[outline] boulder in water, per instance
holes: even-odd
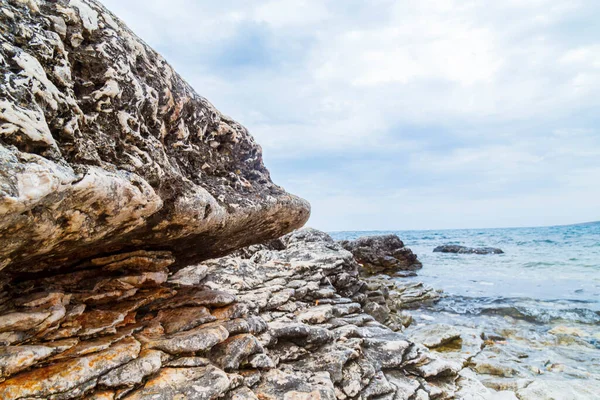
[[[434,248],[433,252],[451,253],[460,254],[502,254],[505,252],[499,248],[487,247],[480,247],[476,248],[463,246],[459,245],[454,245],[448,244],[446,245],[442,245]]]
[[[339,242],[340,245],[352,253],[358,262],[363,265],[364,271],[370,274],[384,273],[393,275],[405,271],[413,271],[422,268],[421,262],[417,259],[417,255],[407,248],[397,235],[391,234],[387,235],[382,235],[361,237],[355,240],[344,240]]]

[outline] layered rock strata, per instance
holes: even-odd
[[[314,230],[302,230],[284,237],[274,246],[255,246],[237,254],[191,266],[172,273],[167,268],[175,262],[172,253],[139,251],[87,260],[80,269],[68,273],[28,278],[16,282],[3,292],[0,320],[0,339],[3,345],[0,355],[0,399],[44,398],[53,399],[166,399],[181,398],[210,399],[220,397],[231,399],[368,399],[451,398],[456,390],[462,363],[445,360],[380,322],[396,322],[398,331],[411,320],[402,318],[402,298],[385,287],[361,281],[358,277],[359,266],[351,255],[325,234]],[[369,312],[374,304],[385,308],[396,301],[398,319]]]
[[[262,161],[261,149],[243,126],[221,113],[187,84],[164,59],[136,36],[116,17],[95,0],[0,0],[0,270],[15,275],[71,265],[98,254],[149,249],[170,251],[180,265],[220,255],[244,246],[278,237],[302,225],[309,216],[309,204],[273,184]]]

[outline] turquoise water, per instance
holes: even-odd
[[[489,315],[505,315],[541,323],[562,320],[591,324],[600,323],[600,222],[576,225],[528,228],[476,229],[421,231],[336,232],[330,234],[335,240],[352,239],[366,235],[395,233],[417,254],[423,265],[416,278],[401,278],[422,281],[445,292],[446,296],[437,306],[441,310],[464,314]],[[505,254],[495,255],[433,253],[433,248],[442,244],[458,244],[474,247],[485,246],[498,247],[504,250]]]

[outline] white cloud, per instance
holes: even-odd
[[[592,0],[415,0],[403,1],[263,0],[259,1],[225,0],[218,2],[183,0],[104,0],[138,34],[164,54],[193,86],[224,112],[244,123],[263,145],[266,161],[278,183],[308,198],[313,204],[312,224],[325,228],[402,228],[408,220],[410,227],[437,227],[551,223],[600,217],[592,204],[599,193],[589,182],[600,180],[600,172],[595,166],[600,150],[597,110],[600,105],[600,29],[594,28],[600,5]],[[315,158],[323,168],[317,173],[312,163]],[[564,215],[552,219],[558,207]]]

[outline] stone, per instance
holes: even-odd
[[[172,309],[160,310],[156,319],[164,328],[165,333],[170,334],[191,329],[203,324],[217,320],[206,307],[200,306],[198,307],[184,307]]]
[[[313,371],[324,371],[328,373],[331,378],[332,382],[336,383],[341,381],[343,377],[342,369],[349,360],[358,358],[359,356],[358,352],[350,348],[344,346],[328,345],[316,352],[312,353],[292,365],[298,370]]]
[[[504,254],[503,250],[498,248],[488,247],[480,247],[476,248],[457,245],[445,245],[437,246],[432,252],[452,253],[459,254],[479,254],[483,255],[488,254]]]
[[[232,336],[215,346],[211,352],[212,357],[216,364],[226,371],[234,370],[239,368],[241,364],[246,362],[251,355],[264,352],[263,346],[259,342],[253,334],[241,334],[239,335]]]
[[[115,327],[125,319],[125,314],[119,312],[102,310],[93,310],[91,311],[85,312],[80,316],[75,319],[74,323],[81,325],[81,330],[77,333],[83,336],[97,334],[106,331],[115,331]]]
[[[34,345],[10,346],[0,347],[0,377],[7,377],[25,369],[38,362],[58,353],[63,352],[76,345],[78,341],[77,339],[71,339],[58,342],[50,343],[47,345]]]
[[[143,350],[136,359],[111,371],[100,378],[98,384],[108,387],[133,386],[142,382],[143,378],[157,372],[161,367],[164,353],[153,350]]]
[[[217,290],[179,290],[176,296],[167,299],[153,304],[153,309],[168,308],[177,308],[185,306],[195,306],[218,307],[229,305],[236,301],[236,297],[229,293]]]
[[[106,373],[136,358],[140,350],[140,343],[132,338],[126,338],[106,350],[82,357],[61,362],[22,373],[5,381],[0,384],[0,398],[8,400],[32,397],[47,397],[69,391]]]
[[[245,387],[241,387],[241,388],[235,390],[231,392],[229,392],[226,398],[228,400],[260,400],[256,396],[249,388]]]
[[[567,380],[536,380],[524,388],[517,391],[517,397],[521,400],[551,400],[555,399],[568,400],[590,400],[597,399],[600,392],[600,385],[597,381],[585,380],[569,379]]]
[[[422,268],[422,264],[411,250],[405,247],[404,244],[397,235],[389,235],[367,236],[352,240],[340,241],[341,246],[352,253],[356,259],[363,267],[365,272],[369,274],[385,273],[394,275],[393,274],[400,271],[413,271]]]
[[[461,339],[461,333],[458,329],[446,324],[433,324],[429,325],[423,325],[415,328],[406,333],[413,342],[419,343],[429,348],[436,348]]]
[[[51,315],[51,311],[45,310],[40,311],[24,312],[14,312],[6,314],[0,316],[0,332],[19,331],[25,331],[36,328],[44,322]]]
[[[403,364],[404,354],[411,345],[408,341],[403,340],[399,338],[395,339],[377,338],[371,338],[364,341],[364,348],[365,356],[369,358],[374,363],[382,368],[397,368]]]
[[[139,335],[138,338],[145,343],[148,348],[161,350],[171,354],[191,353],[210,350],[212,347],[228,338],[229,334],[227,330],[221,326],[217,326],[207,327],[201,326],[190,330],[181,332],[161,338],[154,339]]]
[[[127,250],[150,250],[168,247],[181,265],[221,255],[244,246],[276,238],[304,224],[309,215],[309,204],[273,184],[262,161],[261,148],[243,126],[221,113],[182,79],[161,56],[149,47],[96,0],[78,0],[59,2],[17,1],[1,0],[0,62],[0,129],[3,138],[0,147],[0,252],[4,273],[46,271],[59,261],[66,265]],[[108,268],[133,268],[133,260],[126,263]],[[142,266],[142,256],[134,262]],[[37,5],[32,10],[24,3]]]
[[[276,400],[280,399],[293,400],[334,400],[336,398],[333,386],[331,382],[321,376],[315,376],[297,371],[289,371],[271,370],[263,374],[261,381],[253,391],[260,400]]]
[[[142,388],[135,391],[125,397],[126,400],[138,400],[147,399],[164,400],[183,399],[210,400],[218,398],[228,390],[230,382],[225,372],[211,365],[204,367],[176,368],[164,368],[154,377],[149,380]]]
[[[271,369],[276,367],[274,362],[268,355],[263,353],[258,353],[260,354],[255,354],[249,357],[248,360],[247,365],[255,369]]]

